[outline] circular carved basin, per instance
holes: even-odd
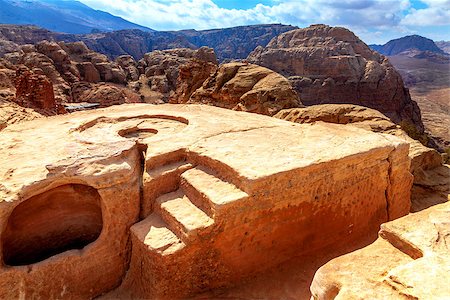
[[[101,198],[97,190],[89,186],[76,184],[71,184],[58,187],[33,197],[19,204],[13,211],[8,220],[6,228],[2,235],[2,244],[3,260],[5,264],[13,266],[26,265],[38,262],[65,251],[73,249],[81,249],[96,240],[99,236],[103,228],[101,205]]]

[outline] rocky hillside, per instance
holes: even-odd
[[[420,133],[424,130],[418,106],[410,97],[409,92],[404,86],[401,76],[389,62],[387,58],[370,49],[369,47],[350,31],[344,28],[321,25],[314,25],[307,28],[295,30],[282,34],[275,38],[265,47],[258,47],[249,55],[248,60],[253,63],[267,67],[289,78],[292,84],[299,94],[300,98],[305,105],[332,103],[346,103],[360,105],[376,109],[389,117],[396,123],[405,122],[414,125]]]
[[[33,24],[53,31],[69,33],[89,33],[95,30],[104,31],[108,31],[124,29],[138,29],[149,31],[152,29],[132,23],[121,18],[99,10],[95,10],[78,1],[70,0],[61,1],[53,0],[30,0],[26,1],[8,0],[0,0],[0,23],[7,24]]]
[[[31,26],[0,25],[0,45],[5,45],[3,51],[0,46],[0,54],[10,51],[16,44],[20,45],[28,43],[33,43],[43,40],[71,42],[82,41],[92,50],[104,54],[113,59],[121,55],[131,55],[137,60],[143,58],[144,54],[156,50],[161,50],[177,48],[189,48],[194,49],[206,46],[215,49],[219,61],[234,59],[244,59],[256,46],[265,46],[271,39],[279,34],[297,28],[289,25],[272,24],[274,25],[258,25],[201,31],[189,30],[169,32],[160,31],[124,30],[87,34],[65,34],[57,33]]]
[[[177,34],[184,36],[193,44],[199,47],[202,46],[207,46],[215,49],[218,57],[219,61],[238,59],[245,59],[252,50],[261,45],[264,46],[268,44],[273,37],[290,30],[298,29],[298,27],[294,26],[278,24],[264,24],[262,25],[241,26],[230,28],[198,31],[194,30],[186,30],[177,32]]]
[[[412,99],[417,102],[420,108],[424,125],[427,132],[437,143],[441,149],[448,149],[450,146],[450,133],[448,129],[448,125],[450,121],[450,103],[449,99],[450,81],[450,55],[444,51],[448,48],[448,43],[444,42],[438,42],[434,43],[432,40],[418,36],[411,36],[391,41],[384,45],[371,45],[372,48],[382,53],[387,54],[390,62],[401,75],[405,84],[409,89]]]
[[[434,43],[440,48],[440,49],[449,54],[450,54],[450,41],[438,41]]]
[[[371,48],[377,51],[382,54],[390,56],[392,55],[396,55],[405,51],[411,50],[428,51],[440,54],[444,54],[445,52],[437,46],[433,40],[417,35],[411,35],[400,38],[392,40],[383,45],[370,45]]]

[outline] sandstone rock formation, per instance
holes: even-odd
[[[311,290],[314,299],[438,299],[445,299],[449,297],[450,267],[450,217],[450,202],[434,206],[425,210],[382,225],[378,239],[372,244],[360,250],[334,259],[319,269],[314,278]]]
[[[16,91],[16,96],[14,100],[16,103],[23,107],[33,108],[40,110],[54,111],[55,114],[58,109],[58,105],[56,104],[52,85],[50,81],[45,75],[37,74],[27,69],[19,69],[17,72],[15,85]]]
[[[445,164],[436,168],[428,170],[421,170],[414,174],[414,184],[412,189],[411,202],[411,212],[418,212],[434,205],[450,201],[450,166]]]
[[[397,125],[393,123],[390,119],[376,110],[356,105],[344,104],[324,104],[322,105],[315,105],[304,108],[300,108],[283,110],[278,113],[274,117],[285,120],[302,124],[307,123],[323,122],[341,124],[347,124],[361,128],[370,131],[384,133],[394,135],[403,139],[410,144],[409,155],[411,159],[411,173],[421,172],[435,168],[442,164],[442,157],[436,150],[429,148],[423,145],[418,141],[411,138]]]
[[[24,108],[13,102],[2,100],[0,97],[0,131],[10,125],[43,117],[43,116],[34,110],[29,108]]]
[[[417,104],[411,100],[408,90],[404,87],[402,79],[398,73],[385,57],[373,51],[349,30],[339,27],[331,27],[324,25],[314,25],[307,28],[290,31],[275,37],[265,48],[261,47],[256,48],[248,57],[247,61],[267,67],[289,78],[293,86],[298,92],[302,101],[306,105],[333,103],[360,105],[378,110],[390,118],[396,123],[404,121],[415,125],[421,133],[424,129]]]
[[[123,67],[118,63],[109,61],[106,56],[89,50],[83,42],[71,43],[42,41],[34,45],[22,45],[19,51],[7,53],[2,61],[0,76],[7,78],[4,85],[11,81],[16,82],[19,86],[15,91],[15,97],[9,97],[9,100],[18,103],[23,106],[39,110],[45,109],[47,114],[64,113],[64,106],[71,106],[75,103],[85,102],[90,103],[96,103],[101,107],[117,104],[141,102],[141,97],[136,93],[126,87],[127,76],[131,79],[138,77],[137,69],[132,69],[132,62],[122,62]],[[128,75],[134,71],[133,75]],[[16,73],[12,77],[11,73]]]
[[[287,79],[280,75],[268,69],[255,65],[244,63],[228,63],[222,65],[204,82],[200,88],[194,91],[189,83],[184,83],[182,78],[180,78],[179,89],[175,95],[171,100],[171,103],[198,103],[212,105],[225,108],[242,111],[253,112],[268,115],[273,115],[282,109],[302,106],[297,94],[292,88]]]
[[[335,124],[294,124],[264,116],[198,105],[158,105],[133,104],[40,119],[9,126],[0,132],[0,155],[4,162],[0,166],[0,255],[4,264],[0,268],[0,298],[93,298],[118,286],[127,298],[166,298],[185,297],[210,288],[225,286],[277,264],[295,255],[314,252],[337,241],[345,242],[377,231],[381,223],[408,214],[412,177],[409,172],[408,145],[398,138]]]
[[[117,105],[125,103],[137,103],[141,102],[140,96],[121,86],[108,83],[101,83],[95,84],[84,82],[80,82],[73,85],[72,90],[72,97],[73,95],[72,103],[94,103],[98,104],[98,107],[105,107],[113,105]]]
[[[184,48],[160,51],[155,51],[145,54],[144,58],[138,62],[138,68],[140,73],[145,75],[140,78],[138,82],[131,82],[128,84],[143,96],[145,102],[152,103],[156,101],[168,102],[170,95],[176,90],[180,67],[186,64],[195,64],[200,68],[204,68],[199,72],[206,73],[199,78],[201,84],[205,78],[205,76],[209,76],[209,72],[214,71],[217,64],[217,60],[213,49],[205,47],[195,50]],[[194,75],[193,77],[198,77]]]

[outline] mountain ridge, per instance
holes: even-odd
[[[428,51],[433,52],[439,54],[446,54],[443,50],[438,47],[433,40],[419,35],[410,35],[395,39],[389,41],[383,45],[372,44],[368,46],[378,52],[384,55],[390,56],[399,54],[403,52],[411,50]]]
[[[67,1],[43,0],[29,0],[25,1],[15,0],[0,0],[0,5],[2,8],[0,12],[0,23],[6,24],[29,25],[34,25],[58,32],[77,34],[83,34],[90,33],[94,31],[110,31],[124,29],[139,29],[145,31],[153,31],[152,29],[133,23],[122,18],[100,10],[96,10],[78,1],[73,0]]]

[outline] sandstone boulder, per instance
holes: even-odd
[[[126,87],[127,80],[126,71],[118,63],[109,61],[106,56],[89,50],[83,42],[70,43],[42,41],[34,45],[22,45],[19,51],[6,54],[2,62],[2,70],[9,70],[14,73],[25,66],[35,75],[45,76],[51,81],[55,101],[61,112],[63,112],[62,106],[73,102],[78,103],[82,102],[97,103],[102,107],[115,104],[141,102],[141,97]],[[90,93],[85,92],[88,86],[93,89]],[[15,103],[22,103],[26,105],[23,100],[18,99]],[[11,80],[16,81],[16,75]],[[101,82],[105,84],[96,84]]]
[[[332,260],[323,266],[316,272],[311,288],[313,299],[323,300],[329,299],[447,299],[449,294],[450,268],[450,249],[449,245],[450,229],[449,223],[450,207],[450,201],[382,225],[379,237],[374,243],[364,248]]]
[[[315,105],[304,108],[300,108],[283,110],[278,113],[274,117],[285,120],[298,123],[314,123],[320,121],[329,123],[346,124],[364,129],[369,131],[378,132],[394,135],[403,139],[410,144],[409,155],[411,159],[411,173],[415,174],[420,172],[438,167],[442,164],[442,156],[434,149],[429,148],[423,145],[418,141],[411,138],[397,125],[393,123],[390,119],[378,111],[369,108],[356,105],[346,104],[324,104],[322,105]]]
[[[194,59],[184,64],[179,67],[179,74],[177,79],[176,90],[174,94],[170,98],[169,103],[187,103],[194,92],[201,87],[206,80],[213,74],[217,71],[218,67],[215,63],[198,60]]]
[[[127,103],[134,103],[141,102],[139,95],[136,94],[121,86],[107,83],[102,83],[94,84],[86,82],[80,82],[75,84],[74,84],[72,88],[73,102],[78,103],[86,102],[87,103],[95,103],[99,105],[99,107],[105,107],[113,105],[117,105]]]
[[[188,82],[179,85],[180,90],[178,94],[181,96],[173,99],[172,103],[198,103],[212,105],[225,108],[242,111],[253,112],[268,115],[273,115],[282,109],[302,106],[297,94],[293,89],[287,79],[280,75],[266,68],[255,65],[243,63],[228,63],[220,66],[217,71],[210,76],[203,84],[200,88],[193,92]],[[188,99],[189,93],[192,93]]]
[[[308,105],[331,103],[360,105],[378,110],[397,123],[404,121],[415,125],[421,133],[424,130],[418,106],[410,97],[409,92],[404,86],[400,75],[385,57],[372,50],[349,30],[339,27],[331,27],[324,25],[313,25],[307,28],[290,31],[273,38],[265,48],[261,47],[256,48],[248,57],[248,61],[271,69],[289,78],[293,86],[298,92],[303,104]]]

